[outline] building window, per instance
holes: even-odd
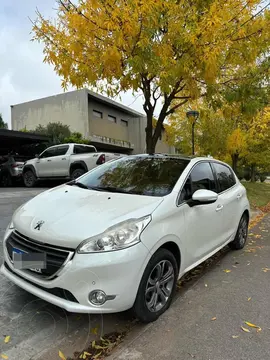
[[[93,114],[94,116],[99,118],[103,118],[103,113],[99,111],[95,110],[93,110]]]
[[[108,115],[108,120],[112,122],[116,123],[116,117],[111,115]]]
[[[121,119],[121,125],[127,127],[128,125],[128,121]]]

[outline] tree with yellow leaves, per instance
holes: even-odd
[[[62,84],[65,89],[70,84],[79,88],[88,85],[107,92],[110,97],[125,91],[142,92],[144,99],[144,108],[147,117],[146,138],[146,148],[148,153],[154,153],[156,144],[160,136],[164,120],[177,109],[191,100],[208,95],[214,97],[221,93],[225,87],[240,81],[250,67],[256,66],[258,60],[267,52],[269,45],[270,16],[266,6],[261,4],[261,0],[195,0],[191,2],[183,0],[81,0],[60,0],[55,21],[45,19],[38,11],[36,20],[33,24],[34,40],[41,41],[44,45],[44,61],[53,65],[56,73],[62,77]],[[162,103],[154,130],[152,120],[159,102]]]
[[[248,166],[250,166],[251,172],[251,181],[255,181],[256,168],[260,168],[266,172],[270,172],[270,107],[266,107],[266,108],[259,112],[250,122],[246,137],[246,150],[244,154],[245,161]]]

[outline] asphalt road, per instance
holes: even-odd
[[[111,331],[120,331],[125,329],[131,319],[130,314],[124,313],[116,315],[96,316],[80,314],[71,314],[36,297],[26,292],[10,282],[0,274],[0,359],[2,354],[7,355],[9,360],[39,360],[52,360],[59,359],[58,352],[60,350],[64,353],[66,357],[71,356],[75,350],[83,349],[91,340]],[[10,188],[8,189],[0,188],[0,238],[2,243],[4,232],[10,221],[13,213],[19,206],[44,190],[43,188],[32,189],[20,188]],[[0,245],[0,261],[1,265],[3,261],[3,249]],[[10,341],[6,344],[4,341],[5,336],[10,336]]]
[[[169,310],[155,322],[141,328],[136,332],[132,332],[121,346],[107,360],[247,360],[270,360],[270,314],[269,310],[270,296],[270,214],[263,221],[250,231],[248,243],[244,250],[238,251],[224,251],[217,263],[213,263],[210,269],[193,284],[181,288],[176,299]],[[260,327],[261,331],[249,326],[246,321]]]

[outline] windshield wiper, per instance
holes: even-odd
[[[88,186],[82,183],[75,180],[68,182],[67,185],[71,185],[72,187],[74,185],[84,189],[92,190],[97,191],[104,191],[103,188],[92,186]]]
[[[73,186],[74,185],[84,189],[89,189],[89,187],[84,184],[74,180],[72,181],[67,183],[67,185]]]

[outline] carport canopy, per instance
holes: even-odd
[[[0,129],[0,155],[5,155],[12,151],[16,151],[24,145],[38,144],[46,142],[48,142],[48,137],[42,135],[31,133],[11,130],[5,129]]]

